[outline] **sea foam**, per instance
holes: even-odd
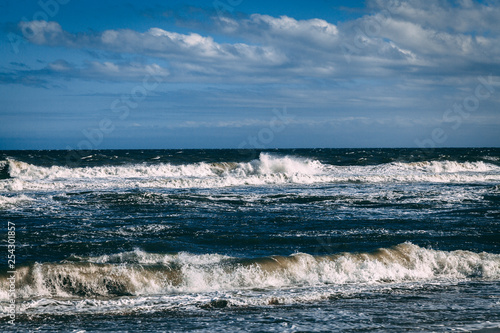
[[[417,162],[394,162],[376,165],[365,165],[339,166],[321,163],[320,161],[293,156],[278,156],[267,153],[261,153],[258,159],[248,162],[193,163],[176,165],[166,163],[150,164],[146,163],[116,166],[110,165],[104,166],[71,168],[62,166],[44,167],[10,159],[7,161],[9,178],[0,180],[0,191],[41,190],[63,190],[67,188],[80,188],[99,189],[136,187],[143,188],[202,188],[255,185],[310,184],[353,182],[363,183],[406,182],[467,183],[472,182],[500,182],[500,167],[492,164],[481,162],[431,161]]]
[[[46,296],[73,297],[161,295],[184,293],[245,290],[255,288],[273,289],[312,286],[357,284],[381,284],[405,282],[475,279],[480,280],[494,280],[500,278],[500,254],[476,253],[468,251],[441,251],[423,248],[410,243],[403,243],[391,248],[384,248],[368,253],[343,253],[325,256],[315,256],[303,253],[297,253],[290,256],[274,256],[250,259],[237,258],[214,254],[197,255],[188,253],[168,254],[148,253],[140,250],[90,258],[80,258],[74,257],[58,263],[36,263],[17,268],[18,296],[23,299]],[[9,282],[5,278],[0,278],[3,291]],[[1,293],[0,299],[5,301],[8,295]]]

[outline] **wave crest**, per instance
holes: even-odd
[[[248,162],[238,162],[200,163],[176,165],[163,163],[157,164],[137,164],[131,165],[70,168],[60,166],[42,167],[10,159],[4,168],[8,168],[8,175],[11,179],[0,180],[0,190],[15,191],[24,189],[45,190],[72,188],[117,188],[130,187],[175,188],[241,186],[246,185],[335,183],[344,182],[376,183],[387,182],[500,182],[500,167],[482,162],[431,161],[407,163],[397,162],[375,165],[338,166],[325,164],[315,160],[291,156],[277,156],[262,152],[258,159]]]
[[[290,288],[302,286],[340,285],[356,283],[371,284],[416,281],[429,281],[447,279],[476,279],[491,280],[500,278],[500,255],[465,251],[440,251],[422,248],[410,243],[405,243],[389,248],[383,248],[371,253],[343,253],[326,256],[313,256],[302,252],[288,256],[275,256],[252,259],[235,258],[213,254],[197,255],[185,253],[171,254],[161,254],[147,253],[139,250],[112,255],[89,258],[77,258],[57,263],[38,263],[17,268],[18,294],[23,299],[42,296],[81,297],[137,295],[148,295],[236,290],[258,288]],[[1,277],[2,290],[7,290],[8,281]],[[0,299],[6,300],[7,295],[1,294]]]

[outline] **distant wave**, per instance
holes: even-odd
[[[196,255],[187,253],[169,254],[148,253],[141,250],[89,258],[72,257],[65,261],[56,263],[37,263],[17,268],[18,297],[25,299],[44,296],[73,297],[166,295],[170,294],[236,290],[243,290],[255,288],[292,288],[306,286],[365,284],[382,284],[404,282],[472,279],[487,280],[495,280],[500,278],[500,255],[465,251],[440,251],[422,248],[410,243],[403,243],[391,248],[382,248],[372,253],[343,253],[326,256],[315,256],[303,253],[297,253],[287,257],[279,256],[251,259],[236,258],[214,254]],[[7,290],[8,282],[5,277],[0,277],[0,284],[3,290]],[[2,291],[0,295],[0,300],[7,300],[8,295]]]
[[[70,168],[62,166],[43,167],[11,159],[4,161],[2,170],[7,173],[0,182],[0,190],[14,191],[26,189],[33,190],[46,190],[70,188],[101,188],[142,187],[167,188],[214,187],[279,184],[305,184],[347,182],[374,183],[393,182],[466,182],[477,182],[500,181],[500,167],[483,161],[471,162],[441,161],[407,162],[396,162],[374,165],[364,165],[340,166],[325,164],[315,160],[291,156],[278,156],[267,153],[261,153],[258,159],[246,163],[240,162],[199,163],[175,165],[166,163],[152,164],[137,164],[118,166],[105,166]]]

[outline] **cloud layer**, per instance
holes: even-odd
[[[92,30],[63,19],[62,13],[51,21],[24,21],[5,26],[8,32],[23,38],[19,57],[4,55],[7,60],[0,69],[0,86],[4,106],[2,131],[20,139],[29,128],[43,132],[39,137],[54,135],[50,129],[63,129],[69,138],[96,124],[95,118],[108,117],[116,120],[116,140],[127,137],[150,138],[162,142],[184,140],[194,146],[210,143],[213,137],[234,144],[266,127],[272,117],[272,109],[286,106],[294,118],[282,133],[281,146],[336,146],[411,145],[431,137],[434,129],[442,129],[450,139],[441,145],[498,145],[498,113],[500,101],[500,5],[498,1],[444,0],[368,0],[362,14],[336,22],[315,16],[296,17],[255,13],[220,16],[213,10],[190,7],[189,15],[173,15],[175,23],[157,6],[154,17],[140,16],[140,9],[129,15],[141,23],[117,25],[106,15],[106,23],[90,20],[88,24],[105,28]],[[145,83],[162,82],[141,96],[140,102],[131,100]],[[488,97],[474,100],[480,77],[488,81],[487,87],[480,87],[481,96],[488,92]],[[466,101],[478,104],[474,112],[463,112]],[[128,110],[127,119],[114,112],[117,106]]]
[[[422,1],[375,0],[369,3],[374,13],[352,21],[343,22],[336,25],[321,19],[297,20],[288,16],[273,17],[268,15],[254,14],[246,18],[212,17],[212,30],[203,34],[193,32],[184,34],[153,27],[144,32],[125,29],[72,33],[65,31],[58,22],[32,21],[19,23],[19,29],[31,43],[44,46],[109,52],[113,54],[139,56],[164,61],[160,71],[169,72],[171,81],[230,80],[237,82],[277,82],[284,79],[300,82],[304,79],[317,78],[325,80],[339,80],[363,77],[388,77],[403,73],[412,77],[430,75],[434,76],[475,75],[500,68],[500,29],[496,21],[500,14],[500,7],[486,4],[464,1],[454,4],[444,1],[430,3]],[[112,58],[104,62],[93,62],[73,71],[62,68],[53,68],[45,73],[59,73],[65,71],[75,77],[88,78],[116,79],[121,72],[124,79],[132,79],[139,70],[138,66],[114,64]],[[218,42],[210,34],[229,36],[238,42]]]

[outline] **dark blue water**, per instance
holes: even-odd
[[[380,332],[423,331],[470,331],[500,327],[500,149],[309,149],[254,151],[246,150],[111,150],[86,152],[48,151],[0,151],[0,214],[4,263],[0,273],[2,317],[5,329],[23,331],[103,331],[110,327],[117,331],[274,331],[287,332],[310,331]],[[8,226],[15,226],[15,274],[8,267]],[[9,314],[9,277],[15,275],[16,314],[14,324]]]

